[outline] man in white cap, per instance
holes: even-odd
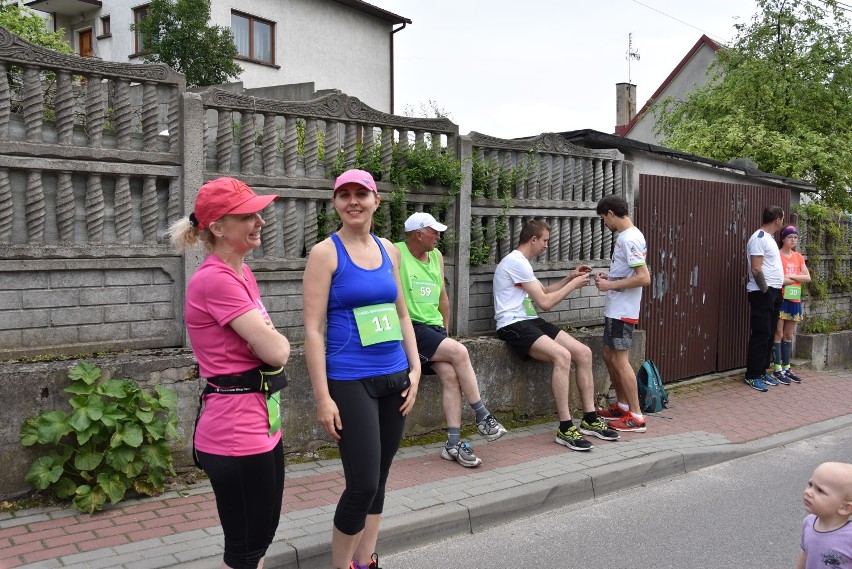
[[[481,459],[476,456],[467,441],[462,441],[460,437],[462,404],[461,399],[462,393],[475,413],[478,432],[489,442],[498,439],[508,431],[490,414],[481,399],[476,376],[466,347],[448,336],[450,305],[444,285],[444,266],[442,253],[436,249],[442,232],[448,227],[440,223],[429,213],[419,212],[411,215],[405,223],[406,240],[395,244],[401,250],[400,277],[404,296],[413,324],[424,375],[438,374],[443,386],[443,405],[448,428],[448,440],[441,454],[442,458],[456,461],[467,468],[481,465]]]

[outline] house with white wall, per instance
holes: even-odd
[[[393,36],[412,21],[359,0],[211,0],[211,24],[231,28],[238,50],[238,63],[244,70],[237,80],[247,89],[312,82],[316,90],[335,89],[356,97],[377,110],[393,113]],[[140,39],[130,26],[147,14],[147,0],[32,0],[24,3],[28,7],[49,14],[56,29],[64,29],[67,41],[78,54],[118,62],[142,62]]]
[[[617,123],[614,133],[625,138],[656,145],[661,144],[655,132],[656,124],[656,112],[659,103],[669,97],[677,101],[685,100],[686,94],[706,84],[709,78],[707,74],[716,57],[716,53],[722,46],[704,34],[681,60],[639,111],[635,113],[635,85],[623,83],[617,85]],[[628,108],[632,103],[632,109]]]

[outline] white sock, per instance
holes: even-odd
[[[644,420],[644,415],[642,414],[638,414],[631,412],[631,414],[635,419],[640,421]]]
[[[623,411],[629,411],[629,407],[626,403],[618,402],[617,404],[619,408]]]

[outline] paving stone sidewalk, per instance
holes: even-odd
[[[773,387],[765,394],[744,386],[740,374],[674,387],[670,409],[648,419],[648,433],[623,433],[620,442],[607,442],[592,438],[596,449],[585,453],[571,451],[553,442],[556,422],[517,429],[492,444],[475,435],[470,441],[484,465],[470,470],[440,458],[440,444],[401,448],[391,469],[379,550],[387,553],[442,538],[478,530],[491,525],[692,470],[852,425],[852,370],[818,372],[805,370],[803,384]],[[206,483],[175,490],[156,498],[127,501],[92,516],[67,509],[53,508],[0,513],[0,569],[24,568],[215,569],[221,564],[222,538],[212,492]],[[287,466],[284,511],[275,541],[267,554],[265,568],[326,568],[330,565],[329,548],[331,520],[344,481],[339,459]]]

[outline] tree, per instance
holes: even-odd
[[[144,62],[164,63],[186,76],[187,86],[192,87],[219,84],[239,75],[243,69],[233,61],[237,53],[231,29],[220,26],[209,26],[210,12],[209,0],[152,0],[146,16],[137,24],[132,25],[132,29],[141,32]]]
[[[64,33],[62,29],[52,32],[48,30],[46,20],[40,16],[34,11],[18,4],[17,0],[0,0],[0,24],[12,33],[34,44],[67,54],[72,54],[73,50],[64,38]]]
[[[806,0],[757,0],[758,12],[749,24],[736,25],[738,32],[732,46],[721,50],[709,72],[710,81],[681,102],[665,99],[657,116],[657,132],[668,147],[723,161],[738,158],[750,158],[764,171],[814,183],[826,205],[852,210],[852,161],[848,158],[852,140],[852,26],[835,0],[819,3]]]

